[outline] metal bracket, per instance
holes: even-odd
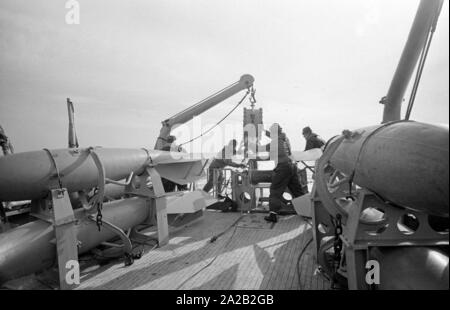
[[[167,244],[169,239],[169,234],[167,214],[167,196],[162,183],[161,177],[154,166],[148,166],[145,170],[139,177],[139,184],[137,188],[132,181],[126,188],[125,193],[131,195],[139,196],[149,198],[150,216],[153,214],[152,209],[156,209],[156,214],[158,233],[158,242],[160,246]],[[151,179],[153,190],[149,189],[146,185],[149,176]]]
[[[425,246],[448,245],[448,234],[442,234],[433,230],[428,223],[428,214],[405,209],[391,205],[383,201],[375,194],[367,190],[363,189],[359,191],[357,200],[350,210],[348,220],[344,228],[343,236],[352,248],[359,249],[364,249],[373,246]],[[416,218],[418,222],[418,226],[415,232],[402,232],[398,225],[399,220],[406,214],[410,214]],[[382,219],[371,221],[361,219],[361,214],[369,208],[379,210],[383,215]]]
[[[167,213],[167,204],[165,194],[165,192],[160,175],[154,167],[148,167],[146,170],[152,181],[155,198],[156,214],[157,218],[158,238],[158,242],[160,246],[167,244],[169,240],[169,235]]]
[[[338,214],[342,214],[342,222],[345,223],[348,215],[345,209],[344,209],[339,205],[336,202],[332,194],[330,194],[326,180],[327,178],[327,173],[325,173],[325,169],[328,165],[328,163],[332,156],[346,137],[342,136],[328,146],[326,150],[322,156],[317,162],[316,169],[315,168],[316,176],[316,180],[315,184],[317,193],[324,206],[330,214],[334,217]]]
[[[51,193],[51,200],[53,212],[54,227],[56,239],[57,253],[59,275],[60,289],[64,290],[76,288],[77,284],[75,283],[67,283],[66,278],[67,273],[66,264],[70,261],[78,261],[78,251],[77,244],[78,244],[75,226],[75,219],[71,203],[66,189],[54,189],[50,191]]]

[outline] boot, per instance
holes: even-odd
[[[277,221],[277,214],[276,212],[270,211],[268,216],[264,217],[264,218],[266,221],[276,223]]]

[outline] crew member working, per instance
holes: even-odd
[[[162,182],[165,192],[172,192],[176,190],[180,191],[184,191],[188,190],[188,188],[187,184],[181,185],[164,178],[161,178]],[[169,135],[165,142],[164,146],[162,148],[163,151],[170,151],[181,152],[186,153],[186,151],[180,146],[175,145],[176,137],[172,135]]]
[[[0,156],[14,153],[14,150],[11,143],[9,139],[6,135],[2,127],[0,125],[0,148],[2,152],[0,152]]]
[[[305,138],[306,142],[305,151],[312,150],[310,149],[318,148],[322,149],[326,143],[325,142],[324,140],[319,137],[316,133],[314,133],[310,127],[304,127],[302,131],[303,137]]]
[[[211,163],[208,170],[208,178],[207,182],[203,188],[203,191],[208,192],[212,189],[213,183],[214,169],[222,169],[228,166],[239,168],[245,168],[247,165],[234,163],[231,159],[232,156],[236,154],[237,141],[234,139],[229,142],[227,146],[224,146],[222,150],[218,153]],[[220,192],[221,189],[220,186],[223,181],[223,174],[221,170],[216,170],[218,174],[218,180],[219,186],[218,191]]]
[[[268,146],[271,157],[275,162],[276,166],[273,171],[270,189],[269,202],[269,215],[265,217],[266,221],[277,223],[278,214],[282,209],[286,210],[289,208],[284,199],[283,194],[287,187],[294,198],[298,197],[304,194],[303,190],[298,177],[296,164],[290,159],[291,151],[289,141],[279,124],[275,123],[270,127],[270,133],[266,131],[266,135],[270,137],[272,141]]]

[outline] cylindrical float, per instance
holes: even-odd
[[[8,201],[43,198],[48,192],[51,182],[57,181],[55,166],[52,156],[57,167],[62,186],[70,192],[91,188],[98,184],[98,170],[92,157],[87,149],[59,149],[50,151],[51,155],[45,150],[20,153],[0,158],[0,201]],[[94,150],[104,165],[106,177],[115,180],[126,178],[131,172],[141,169],[148,159],[148,152],[142,149],[112,149],[98,148]]]
[[[46,269],[56,262],[56,245],[51,241],[55,239],[54,227],[51,224],[42,220],[37,220],[0,234],[0,283]],[[103,204],[103,219],[109,222],[124,230],[138,225],[147,219],[150,209],[146,200],[142,198],[131,198]],[[75,226],[77,233],[77,238],[81,243],[79,250],[79,254],[84,253],[103,242],[108,240],[115,236],[115,232],[103,227],[99,233],[96,223],[84,217],[84,211],[74,213],[76,217],[83,216],[82,218],[77,220]]]
[[[380,281],[378,288],[384,290],[449,290],[449,259],[448,254],[437,248],[421,247],[377,247],[371,249],[370,254],[371,258],[379,262],[380,272]]]
[[[385,199],[399,206],[439,216],[449,217],[449,129],[443,127],[411,121],[401,121],[359,129],[344,139],[330,159],[332,166],[349,176],[354,175],[353,182],[376,193]]]
[[[12,154],[0,158],[0,201],[10,201],[40,199],[47,195],[51,183],[58,182],[55,165],[59,172],[59,177],[63,187],[72,192],[84,189],[90,189],[98,184],[98,169],[88,149],[58,149],[48,151],[44,150]],[[95,148],[94,150],[104,166],[106,179],[119,180],[126,178],[132,172],[139,174],[144,168],[146,164],[172,163],[184,160],[179,153],[140,149]]]

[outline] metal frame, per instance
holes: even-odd
[[[31,211],[33,216],[53,224],[55,232],[57,252],[57,258],[59,273],[59,279],[60,289],[64,290],[76,288],[78,284],[68,284],[66,281],[66,263],[71,260],[78,261],[78,247],[77,232],[75,226],[76,220],[67,189],[63,188],[57,167],[54,159],[55,173],[52,177],[51,186],[49,190],[49,194],[46,199],[32,201]],[[159,246],[167,244],[169,239],[169,235],[167,215],[167,205],[166,194],[162,184],[161,177],[154,166],[148,166],[140,176],[131,176],[129,182],[123,183],[116,182],[105,178],[104,168],[99,158],[93,149],[90,149],[90,153],[93,158],[99,172],[98,194],[93,199],[94,203],[89,205],[83,205],[85,216],[96,222],[94,214],[97,212],[97,204],[102,205],[104,197],[104,187],[106,183],[113,183],[121,185],[125,187],[125,195],[142,196],[148,198],[149,213],[150,221],[156,210],[156,219],[158,231],[158,242]],[[128,260],[127,265],[133,262],[132,253],[132,246],[128,235],[120,228],[106,221],[102,220],[105,228],[111,230],[119,236],[123,242],[123,248],[125,255]],[[145,183],[150,176],[152,184],[152,189],[148,188]],[[50,157],[53,159],[53,155],[48,151]],[[139,180],[139,182],[132,182],[132,177],[135,181]],[[136,183],[140,186],[134,186]]]
[[[57,257],[60,289],[65,290],[76,288],[77,284],[68,284],[66,281],[66,263],[71,260],[78,261],[78,244],[77,235],[75,227],[76,220],[67,190],[64,188],[57,188],[55,189],[50,189],[48,197],[42,200],[32,202],[31,211],[31,215],[35,217],[51,223],[54,226]]]
[[[344,245],[343,250],[345,255],[341,261],[338,272],[348,279],[348,289],[370,289],[365,280],[365,263],[370,259],[369,254],[370,247],[403,247],[426,246],[449,246],[448,233],[438,233],[429,226],[427,214],[399,208],[383,201],[374,193],[365,189],[359,189],[356,195],[357,199],[351,206],[343,228],[343,232],[340,237]],[[320,246],[326,237],[333,237],[333,225],[331,221],[330,214],[315,190],[313,188],[313,230],[316,258],[323,256],[322,252],[327,249]],[[406,214],[412,214],[418,221],[419,225],[416,231],[410,233],[402,232],[397,223]],[[380,220],[370,221],[360,218],[364,211],[371,208],[385,213]],[[328,227],[328,231],[323,231],[323,226]],[[323,225],[319,230],[319,224]]]
[[[166,194],[162,182],[161,177],[157,171],[153,166],[148,166],[143,173],[139,177],[139,187],[135,186],[134,182],[130,182],[126,187],[125,194],[129,195],[145,197],[149,199],[150,215],[149,221],[153,220],[154,213],[152,209],[156,210],[156,220],[158,232],[158,240],[159,246],[167,244],[169,239],[169,233],[167,215],[167,205]],[[147,180],[150,176],[153,188],[151,189],[146,186]]]
[[[242,172],[232,171],[231,174],[232,199],[238,204],[238,210],[245,212],[250,212],[255,209],[257,205],[256,196],[255,186],[251,184],[249,172]],[[247,193],[250,195],[250,199],[245,198],[245,193]]]
[[[51,195],[51,202],[53,213],[53,222],[56,240],[59,277],[60,288],[64,290],[76,288],[77,284],[69,284],[66,280],[66,273],[67,275],[66,264],[71,260],[78,261],[78,250],[77,246],[78,242],[75,227],[75,218],[71,203],[66,189],[54,189],[50,191]]]

